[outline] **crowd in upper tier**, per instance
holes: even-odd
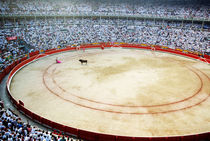
[[[209,6],[207,5],[197,3],[195,4],[191,3],[186,4],[180,1],[172,3],[167,3],[159,1],[154,2],[144,1],[145,0],[137,1],[123,2],[123,0],[120,2],[116,0],[112,1],[108,0],[108,1],[99,0],[101,1],[85,0],[56,0],[9,0],[11,1],[5,0],[0,0],[0,13],[5,14],[38,14],[57,15],[80,14],[84,14],[111,15],[115,14],[119,15],[123,14],[124,15],[148,16],[166,17],[181,18],[193,18],[206,19],[210,19]]]
[[[117,42],[136,43],[153,44],[157,45],[166,46],[174,49],[178,47],[185,50],[197,51],[201,52],[206,53],[210,52],[210,46],[208,38],[209,31],[198,30],[199,25],[186,24],[178,23],[168,23],[149,21],[146,22],[137,20],[116,20],[94,19],[96,20],[88,19],[50,19],[46,20],[39,20],[19,21],[18,23],[14,23],[15,27],[5,28],[0,29],[0,43],[1,47],[0,50],[1,54],[0,59],[0,65],[2,69],[6,67],[9,64],[15,59],[31,51],[44,50],[52,48],[56,48],[59,46],[64,47],[68,45],[76,44],[78,45],[86,43],[105,42]],[[20,48],[19,42],[15,41],[7,41],[6,37],[12,37],[16,36],[24,40],[28,44],[33,47],[27,50]],[[12,22],[7,24],[7,26],[12,26]],[[181,27],[179,28],[173,28],[175,27]]]
[[[67,136],[61,135],[56,135],[49,131],[45,131],[35,126],[30,125],[29,123],[23,122],[23,120],[16,114],[15,114],[13,110],[5,108],[2,100],[0,100],[0,140],[3,141],[80,141],[80,139],[75,139]]]

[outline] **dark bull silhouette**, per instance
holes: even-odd
[[[81,64],[85,63],[86,65],[88,61],[86,60],[80,59],[79,62],[80,60]]]

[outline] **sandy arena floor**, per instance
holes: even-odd
[[[71,52],[67,52],[46,57],[34,62],[20,70],[14,77],[10,87],[12,94],[17,100],[21,99],[24,103],[26,108],[46,118],[65,125],[77,128],[91,131],[118,135],[135,136],[159,136],[182,135],[206,132],[210,132],[210,66],[202,62],[180,56],[165,53],[142,50],[130,49],[107,49],[103,50],[95,49],[89,49],[84,52],[80,51]],[[79,61],[80,58],[88,60],[88,64],[81,65]],[[54,64],[57,56],[62,62],[61,64]]]

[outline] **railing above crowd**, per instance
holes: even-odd
[[[162,16],[150,14],[146,14],[142,15],[138,14],[129,14],[118,12],[120,13],[108,13],[104,12],[100,13],[84,12],[75,12],[77,13],[59,14],[55,13],[43,14],[38,14],[34,13],[28,14],[11,14],[13,13],[1,14],[0,17],[3,18],[35,18],[52,17],[52,18],[59,17],[67,17],[65,18],[74,17],[82,17],[86,18],[90,17],[97,18],[118,18],[123,19],[121,18],[128,19],[149,19],[166,20],[183,21],[199,21],[210,22],[210,18],[205,18],[191,17],[187,17],[169,16]]]
[[[65,48],[58,47],[53,49],[36,51],[28,54],[25,57],[14,60],[14,62],[6,68],[4,69],[3,73],[0,73],[0,83],[4,77],[9,73],[9,77],[7,83],[7,88],[9,97],[11,101],[17,109],[26,115],[33,120],[54,130],[62,131],[65,134],[75,135],[76,137],[87,140],[94,141],[122,141],[126,140],[135,141],[143,141],[141,140],[150,141],[172,141],[170,140],[178,141],[182,140],[183,141],[206,140],[210,139],[210,134],[209,132],[205,133],[201,133],[192,135],[181,136],[163,137],[137,137],[121,136],[104,134],[92,132],[71,127],[60,124],[42,117],[25,108],[24,103],[20,100],[14,99],[12,96],[10,92],[10,82],[12,78],[13,75],[22,67],[33,61],[42,57],[56,53],[58,53],[72,50],[76,50],[86,48],[99,48],[104,49],[113,47],[116,48],[130,48],[150,50],[152,49],[158,51],[176,54],[196,59],[199,61],[203,61],[205,63],[209,64],[210,62],[210,56],[201,54],[200,52],[193,52],[185,50],[182,50],[178,48],[174,49],[164,46],[153,45],[143,44],[131,44],[119,42],[115,42],[113,43],[110,42],[106,43],[100,43],[84,44],[79,46],[77,45],[66,46]]]

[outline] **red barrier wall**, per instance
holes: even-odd
[[[5,76],[6,75],[2,72],[1,74],[0,72],[0,83],[2,81]]]
[[[22,112],[30,118],[36,121],[53,129],[56,129],[64,132],[65,133],[71,134],[83,139],[90,141],[195,141],[205,139],[210,139],[210,132],[205,133],[201,134],[184,136],[166,137],[138,137],[120,136],[104,134],[91,132],[66,126],[49,120],[38,115],[25,108],[24,106],[20,104],[11,96],[9,88],[9,83],[13,74],[15,74],[17,70],[21,68],[25,65],[37,59],[51,54],[58,53],[66,51],[74,50],[77,48],[75,47],[71,48],[71,47],[67,48],[58,50],[54,49],[48,50],[43,54],[39,54],[39,52],[33,52],[29,54],[30,58],[25,57],[15,62],[6,68],[3,72],[4,73],[0,73],[0,82],[10,71],[10,74],[7,83],[7,89],[9,98],[16,108]],[[146,49],[151,49],[151,47],[147,46],[146,47],[136,44],[130,44],[114,45],[103,43],[105,44],[97,45],[82,45],[81,48],[91,48],[112,47],[122,47],[127,48]],[[210,56],[205,56],[206,60],[202,59],[196,55],[192,54],[187,54],[171,49],[163,49],[159,46],[155,46],[156,50],[157,51],[166,52],[180,55],[188,57],[195,59],[198,59],[204,62],[209,62],[210,64],[210,59],[206,59]]]

